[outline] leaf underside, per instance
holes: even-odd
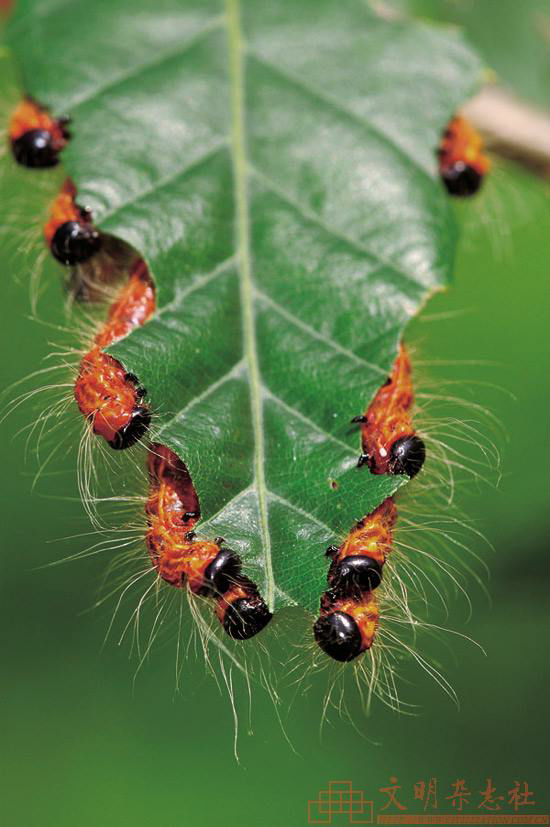
[[[64,167],[77,186],[79,204],[91,207],[97,227],[129,242],[145,257],[157,286],[158,310],[152,321],[109,350],[146,385],[155,419],[152,437],[172,447],[188,466],[201,502],[201,532],[226,536],[271,606],[297,605],[315,611],[326,582],[325,545],[340,540],[354,522],[396,491],[405,479],[375,476],[355,467],[361,441],[349,418],[364,410],[387,375],[406,324],[432,292],[449,282],[456,230],[437,172],[436,148],[445,123],[478,82],[481,66],[457,33],[412,22],[380,20],[361,0],[226,0],[19,0],[8,38],[18,60],[25,90],[57,115],[70,115],[72,139],[63,154]]]

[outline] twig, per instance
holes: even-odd
[[[479,130],[487,136],[488,142],[493,150],[526,166],[540,174],[550,177],[550,114],[520,100],[506,90],[496,85],[488,85],[463,108],[462,112]]]

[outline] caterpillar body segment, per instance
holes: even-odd
[[[186,467],[167,446],[155,444],[149,449],[148,460],[150,488],[145,510],[147,519],[146,543],[153,567],[165,582],[177,588],[187,587],[193,595],[216,599],[216,613],[225,631],[236,640],[248,639],[262,630],[272,617],[253,582],[241,573],[241,559],[235,552],[225,546],[222,537],[211,540],[198,539],[193,529],[200,517],[199,503]]]
[[[146,510],[148,523],[146,541],[152,563],[161,578],[171,586],[180,587],[187,586],[195,595],[212,596],[219,591],[226,591],[229,585],[228,578],[237,574],[240,568],[240,562],[236,555],[226,549],[221,549],[216,542],[195,540],[181,517],[178,526],[174,520],[174,513],[170,513],[177,495],[162,483],[156,493],[149,497]]]
[[[393,544],[393,533],[397,518],[397,509],[392,499],[388,498],[369,515],[360,521],[354,529],[350,532],[341,546],[335,550],[331,547],[330,554],[332,560],[328,575],[328,582],[332,592],[341,597],[351,597],[373,590],[379,586],[382,579],[382,570]]]
[[[148,451],[147,462],[150,484],[149,500],[155,496],[161,485],[164,485],[166,493],[172,500],[169,512],[172,516],[175,525],[180,528],[182,523],[186,523],[188,532],[193,528],[200,516],[199,503],[188,470],[178,456],[166,446],[159,443],[153,443]]]
[[[216,613],[226,633],[235,640],[241,640],[250,639],[261,631],[272,620],[272,615],[254,583],[241,574],[226,592],[218,598],[216,606]]]
[[[440,172],[444,184],[447,190],[451,195],[465,197],[474,195],[480,188],[491,166],[491,162],[483,150],[483,142],[481,137],[468,120],[460,116],[455,116],[448,125],[445,131],[438,151]]]
[[[142,260],[138,260],[135,264],[128,280],[121,288],[117,297],[109,309],[106,323],[95,339],[95,344],[104,348],[127,335],[135,328],[144,324],[153,315],[155,308],[155,292],[145,264]]]
[[[114,450],[129,448],[144,435],[150,425],[150,411],[139,403],[146,390],[136,386],[119,362],[107,354],[103,353],[99,347],[95,347],[82,358],[78,375],[75,385],[74,394],[80,411],[90,422],[94,433],[104,438]]]
[[[357,416],[352,421],[361,424],[362,454],[358,462],[359,467],[366,463],[373,474],[406,474],[412,478],[420,471],[425,459],[425,447],[421,438],[416,435],[412,420],[412,410],[414,403],[414,396],[410,358],[405,345],[401,343],[391,374],[385,384],[379,389],[364,415]]]
[[[11,117],[8,132],[12,150],[15,159],[19,164],[32,168],[48,168],[56,165],[59,160],[59,154],[66,144],[69,136],[66,127],[67,121],[63,119],[54,119],[33,101],[25,98],[16,108]]]
[[[379,620],[379,607],[374,592],[382,583],[384,566],[393,548],[397,511],[394,500],[390,497],[356,524],[340,546],[330,546],[326,552],[331,561],[327,576],[328,588],[321,598],[319,617],[313,626],[314,636],[318,644],[329,657],[342,662],[353,660],[372,646]],[[413,478],[422,466],[425,456],[424,443],[416,434],[412,420],[414,397],[410,359],[406,347],[401,343],[391,374],[376,394],[365,413],[355,417],[352,422],[361,424],[362,453],[357,466],[367,464],[373,474],[406,474]]]
[[[74,389],[74,395],[80,411],[90,422],[94,433],[101,436],[115,449],[124,449],[131,446],[142,437],[149,427],[151,417],[150,412],[141,402],[147,391],[138,384],[137,378],[127,373],[117,360],[102,351],[107,347],[147,321],[155,310],[155,296],[153,286],[144,263],[140,260],[134,266],[127,283],[122,287],[117,298],[110,308],[106,322],[100,331],[96,334],[92,348],[82,358]]]
[[[101,239],[100,235],[91,223],[89,213],[76,205],[75,201],[76,191],[71,181],[67,179],[52,205],[49,218],[44,227],[44,235],[47,243],[54,257],[61,263],[68,266],[72,266],[86,262],[101,249]]]
[[[340,547],[330,546],[326,554],[332,558],[327,578],[329,589],[321,596],[320,615],[313,628],[315,639],[326,654],[338,661],[351,661],[372,646],[374,640],[379,617],[379,608],[373,591],[381,584],[383,567],[392,548],[394,527],[397,519],[397,510],[392,498],[388,498],[369,515],[362,519],[348,535]]]
[[[372,592],[367,592],[358,598],[337,598],[332,591],[328,591],[322,596],[320,615],[313,627],[314,635],[318,644],[328,656],[339,662],[348,662],[356,658],[372,646],[379,620],[379,612],[376,597]]]

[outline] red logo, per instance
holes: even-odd
[[[321,790],[318,795],[318,799],[308,801],[308,824],[340,824],[344,823],[343,819],[338,819],[333,823],[333,816],[347,816],[347,824],[373,824],[373,801],[365,799],[363,791],[353,789],[351,781],[330,781],[327,790]]]

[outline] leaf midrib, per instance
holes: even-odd
[[[268,520],[268,502],[265,475],[265,447],[264,443],[262,385],[257,350],[250,245],[248,183],[246,149],[243,52],[240,18],[240,0],[226,0],[226,8],[229,54],[229,73],[231,108],[231,151],[234,175],[237,241],[240,277],[240,289],[244,350],[248,367],[254,440],[254,478],[257,495],[266,579],[265,598],[270,611],[274,611],[275,595],[275,585],[271,555],[271,543]]]

